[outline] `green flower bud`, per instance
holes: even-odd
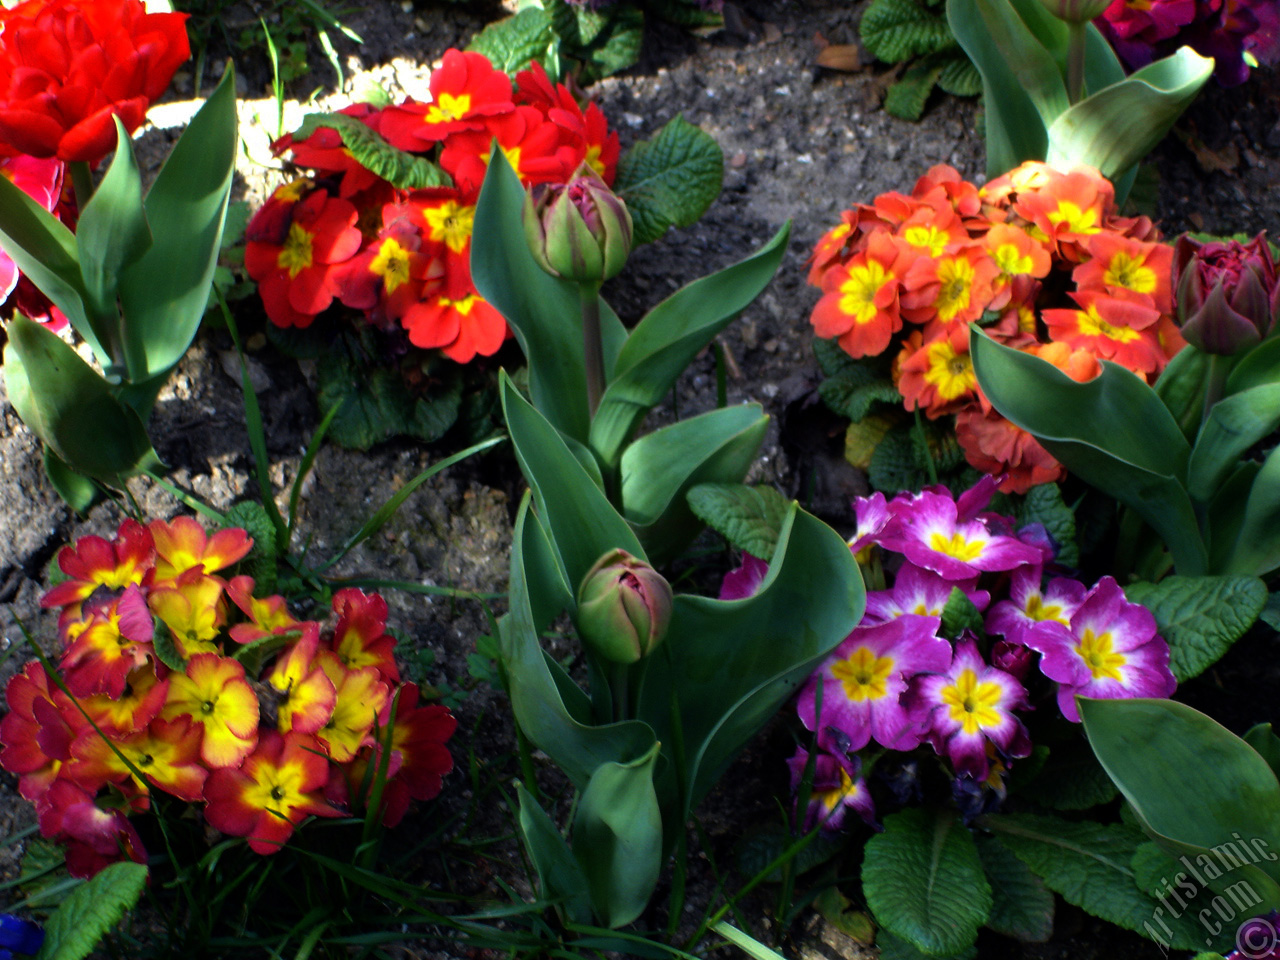
[[[632,220],[624,203],[585,161],[567,184],[544,187],[536,201],[530,193],[525,196],[523,224],[530,249],[540,266],[552,275],[580,283],[604,281],[620,272],[631,250],[633,233]]]
[[[595,652],[611,662],[631,664],[652,652],[662,641],[668,629],[672,608],[672,591],[667,581],[649,565],[621,549],[615,549],[602,556],[585,576],[579,588],[576,624],[582,640]]]

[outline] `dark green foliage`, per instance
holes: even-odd
[[[869,54],[886,63],[908,63],[903,76],[889,87],[883,105],[887,112],[902,119],[918,120],[935,85],[956,96],[973,96],[981,92],[981,78],[956,41],[946,20],[944,0],[874,0],[863,15],[860,25],[860,37]]]

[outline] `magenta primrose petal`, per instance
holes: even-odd
[[[959,582],[945,579],[937,574],[905,562],[896,575],[891,589],[868,592],[863,623],[883,622],[905,614],[940,617],[954,587],[960,587],[979,610],[985,609],[991,598],[987,591],[976,589],[975,581]]]
[[[769,566],[767,562],[744,552],[742,565],[726,574],[723,580],[718,600],[739,600],[753,596],[760,588],[768,572]]]
[[[913,716],[929,729],[928,736],[938,753],[948,757],[957,772],[983,782],[989,774],[988,741],[1005,757],[1016,758],[1028,756],[1031,746],[1026,730],[1013,711],[1028,708],[1025,690],[1014,677],[985,663],[972,638],[964,638],[957,643],[953,660],[944,672],[914,678],[910,696]]]
[[[857,756],[838,756],[821,752],[814,759],[813,781],[802,829],[806,832],[819,823],[824,833],[842,829],[847,814],[852,811],[870,826],[878,828],[875,818],[874,804],[864,779],[860,778],[860,765]],[[809,760],[809,753],[802,746],[787,762],[790,771],[792,792],[797,792]]]
[[[1008,599],[997,602],[990,610],[985,625],[988,633],[1002,635],[1014,642],[1025,643],[1024,634],[1032,630],[1049,630],[1064,634],[1069,633],[1070,620],[1083,601],[1086,589],[1082,583],[1068,578],[1055,578],[1045,587],[1041,588],[1042,572],[1039,566],[1028,566],[1014,571],[1011,577]]]
[[[937,636],[940,618],[904,615],[882,624],[859,626],[835,650],[819,670],[812,675],[799,696],[796,710],[807,729],[835,727],[848,737],[848,749],[856,752],[872,740],[892,749],[910,750],[920,743],[922,731],[901,702],[908,678],[918,673],[944,671],[952,656],[949,642]],[[820,683],[822,690],[821,718],[816,717],[816,693]]]
[[[1012,570],[1024,564],[1039,564],[1043,558],[1039,548],[1021,542],[1016,537],[992,531],[984,518],[958,520],[957,504],[949,495],[926,490],[917,495],[898,497],[888,505],[895,520],[881,542],[884,548],[902,553],[913,563],[934,571],[949,580],[964,580],[984,572]]]
[[[1074,698],[1077,694],[1094,698],[1169,697],[1177,685],[1169,667],[1168,644],[1158,635],[1155,618],[1144,606],[1127,602],[1119,585],[1110,577],[1104,577],[1087,594],[1070,620],[1070,632],[1030,631],[1025,635],[1025,643],[1042,654],[1041,671],[1059,684],[1058,702],[1064,716],[1072,722],[1080,722]]]
[[[875,543],[891,519],[891,515],[884,494],[879,491],[868,497],[857,497],[853,503],[857,526],[855,532],[849,541],[850,549],[856,554]]]

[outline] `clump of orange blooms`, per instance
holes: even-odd
[[[1003,477],[1002,490],[1015,493],[1061,478],[1065,471],[1033,437],[997,414],[977,384],[969,352],[969,324],[977,322],[995,340],[1046,359],[1080,382],[1097,375],[1100,360],[1115,361],[1151,383],[1185,344],[1173,322],[1172,251],[1148,217],[1119,217],[1112,184],[1090,167],[1063,172],[1034,160],[979,187],[964,180],[954,168],[939,164],[919,179],[909,196],[895,191],[849,209],[814,249],[808,281],[824,290],[810,317],[817,336],[834,339],[854,359],[894,351],[893,378],[908,410],[922,410],[930,419],[955,414],[957,438],[971,466]]]
[[[256,597],[250,576],[219,576],[249,554],[253,542],[241,528],[209,532],[189,516],[168,521],[124,521],[114,539],[87,536],[59,552],[58,564],[65,578],[44,595],[41,606],[60,609],[57,677],[33,659],[6,689],[9,712],[0,724],[0,766],[19,776],[19,793],[36,805],[41,833],[65,846],[69,872],[86,878],[117,859],[146,860],[146,851],[129,815],[148,810],[154,789],[201,807],[205,821],[225,834],[247,838],[250,848],[263,855],[278,851],[307,816],[342,817],[365,807],[371,790],[370,763],[386,771],[380,813],[389,827],[402,819],[410,800],[434,798],[453,763],[445,744],[457,723],[442,705],[418,706],[418,688],[401,680],[393,655],[394,640],[385,632],[387,605],[380,596],[346,588],[332,598],[333,626],[293,618],[281,596]]]

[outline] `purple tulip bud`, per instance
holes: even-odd
[[[599,655],[612,662],[630,664],[649,654],[661,643],[668,629],[672,610],[672,591],[667,581],[649,565],[621,549],[615,549],[602,556],[585,576],[579,588],[576,622],[581,639]]]
[[[1025,645],[1002,639],[996,642],[992,648],[991,655],[991,662],[994,667],[1011,675],[1020,682],[1023,681],[1034,661],[1036,654]]]
[[[536,202],[531,194],[526,194],[523,214],[523,224],[530,249],[542,269],[555,276],[580,283],[604,281],[620,272],[631,250],[633,233],[632,220],[625,204],[587,163],[583,163],[568,183],[543,187]]]
[[[1229,356],[1255,345],[1271,333],[1280,314],[1280,278],[1264,232],[1245,245],[1235,240],[1203,243],[1185,235],[1176,242],[1173,261],[1173,280],[1181,331],[1186,340],[1205,353]]]

